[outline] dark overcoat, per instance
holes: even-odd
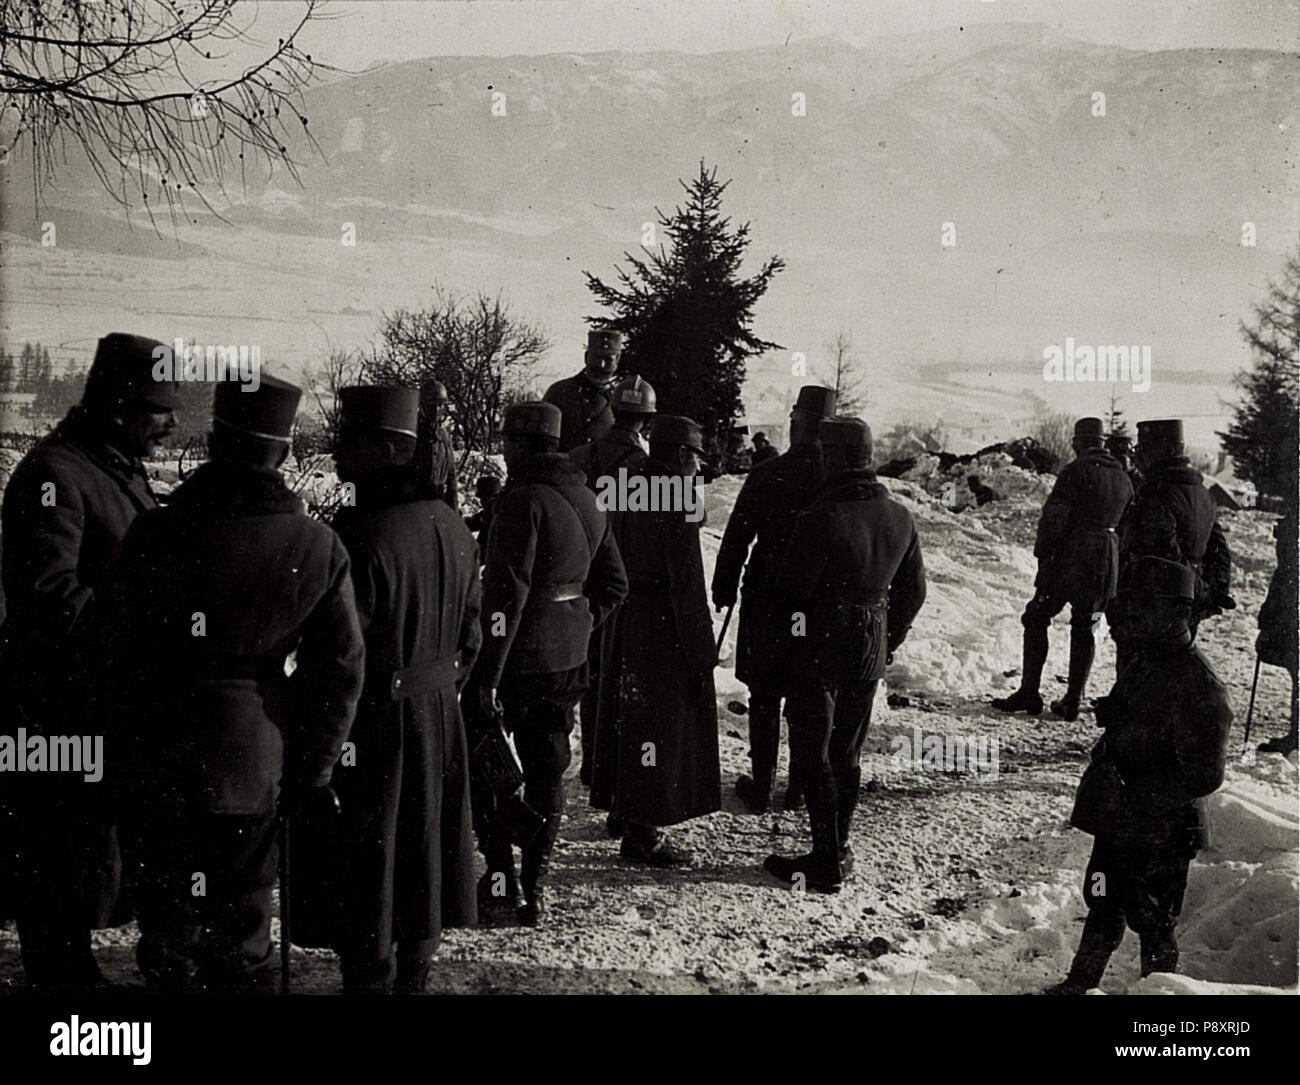
[[[578,446],[598,438],[611,428],[614,420],[609,395],[611,387],[602,387],[589,380],[585,369],[574,376],[562,379],[550,385],[542,398],[561,410],[561,431],[558,448],[559,452],[566,453]]]
[[[1157,653],[1142,653],[1122,672],[1108,696],[1097,701],[1098,722],[1106,728],[1077,792],[1071,823],[1086,832],[1128,845],[1151,847],[1171,845],[1193,851],[1207,845],[1207,827],[1204,799],[1223,783],[1229,730],[1233,716],[1225,689],[1202,654],[1191,644]]]
[[[496,689],[504,675],[561,673],[585,662],[590,634],[627,595],[627,581],[618,549],[581,469],[561,452],[534,456],[519,477],[509,481],[494,505],[483,575],[483,642],[473,676],[476,685]]]
[[[890,497],[871,469],[847,471],[826,484],[797,519],[786,555],[773,586],[773,608],[764,650],[789,655],[791,675],[825,689],[838,689],[877,679],[884,674],[887,656],[902,644],[927,594],[920,542],[910,512]]]
[[[351,725],[361,691],[364,652],[344,545],[329,527],[311,520],[277,473],[256,471],[239,465],[209,461],[175,491],[170,505],[142,514],[131,527],[109,589],[115,616],[109,647],[118,692],[114,746],[121,751],[115,773],[126,796],[172,794],[192,812],[217,815],[261,815],[273,812],[282,783],[303,789],[327,784]]]
[[[790,661],[778,651],[761,652],[772,598],[771,585],[787,549],[796,518],[817,493],[822,473],[820,450],[814,443],[793,444],[787,452],[754,467],[747,476],[725,528],[716,561],[712,584],[713,595],[735,600],[745,568],[737,634],[736,677],[749,686],[783,686]]]
[[[415,466],[420,474],[453,511],[459,511],[459,493],[455,454],[451,440],[443,427],[421,417],[417,424],[417,441],[415,453]]]
[[[1271,578],[1267,594],[1258,616],[1259,635],[1255,644],[1260,661],[1270,665],[1283,667],[1294,674],[1300,662],[1297,657],[1300,646],[1298,631],[1300,600],[1298,567],[1297,512],[1292,508],[1275,525],[1275,545],[1277,565]]]
[[[1197,612],[1206,612],[1213,598],[1227,594],[1230,585],[1231,555],[1218,519],[1214,500],[1204,486],[1202,476],[1185,457],[1176,457],[1149,470],[1120,531],[1122,563],[1121,589],[1127,572],[1140,556],[1155,556],[1192,567],[1197,572]]]
[[[667,826],[717,811],[721,803],[716,697],[713,678],[716,655],[700,550],[699,527],[679,511],[638,512],[611,511],[608,518],[628,575],[629,595],[603,629],[598,720],[591,797],[593,806],[643,824]],[[664,466],[647,459],[637,471],[648,477],[670,473]]]
[[[0,729],[11,736],[22,726],[30,733],[81,734],[88,728],[102,735],[105,708],[102,636],[112,611],[104,606],[99,592],[135,517],[157,505],[141,464],[110,447],[77,407],[21,460],[6,487],[0,517],[3,557],[0,567],[7,613],[0,631],[0,698],[7,707]],[[109,781],[88,785],[77,774],[4,774],[0,775],[0,806],[39,832],[46,813],[58,819],[84,907],[87,927],[95,928],[126,923],[131,918],[121,891],[122,862],[111,811]],[[16,857],[17,829],[6,826],[0,846],[0,912],[13,911],[4,902]]]
[[[1039,563],[1036,585],[1041,591],[1087,606],[1090,611],[1101,611],[1116,594],[1119,570],[1119,546],[1118,525],[1133,499],[1132,484],[1121,462],[1103,449],[1084,450],[1061,470],[1040,514],[1034,551]]]
[[[322,847],[303,841],[321,885],[305,870],[294,878],[304,889],[303,906],[295,910],[295,942],[330,945],[386,959],[394,942],[423,942],[432,953],[444,927],[473,925],[477,919],[465,729],[457,693],[480,645],[478,551],[469,530],[413,469],[400,467],[381,471],[357,483],[357,505],[341,510],[333,522],[351,558],[351,574],[366,647],[366,685],[349,740],[353,745],[333,772],[341,805],[336,847],[329,848],[329,832],[318,833]]]

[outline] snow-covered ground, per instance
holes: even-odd
[[[692,866],[667,873],[625,865],[571,770],[569,804],[554,867],[548,923],[538,930],[448,930],[430,986],[448,992],[806,991],[883,993],[1036,991],[1065,975],[1085,916],[1079,885],[1092,841],[1067,825],[1074,791],[1097,733],[1090,711],[1074,723],[994,713],[987,699],[1014,686],[1020,663],[1020,614],[1033,589],[1032,540],[1039,506],[1052,482],[1005,466],[980,464],[978,473],[1009,500],[953,513],[935,495],[943,481],[930,477],[884,481],[917,519],[927,566],[930,596],[878,697],[864,757],[864,791],[852,835],[858,870],[838,896],[798,895],[773,882],[760,867],[765,854],[804,852],[808,839],[805,813],[748,814],[731,789],[737,774],[748,770],[745,718],[727,706],[747,699],[733,672],[734,618],[716,673],[724,792],[722,812],[673,829],[675,839],[696,853]],[[1298,844],[1296,758],[1241,758],[1257,613],[1273,567],[1272,515],[1223,513],[1233,557],[1237,610],[1203,624],[1198,641],[1229,690],[1235,712],[1228,780],[1211,802],[1213,845],[1193,862],[1180,928],[1180,975],[1138,978],[1136,937],[1129,934],[1102,982],[1106,993],[1296,992]],[[997,741],[998,773],[968,774],[924,762],[901,764],[893,753],[919,730],[925,735]],[[1286,728],[1290,681],[1282,671],[1263,668],[1249,748]],[[709,487],[702,544],[710,578],[719,540],[742,479],[722,478]],[[297,989],[325,992],[338,990],[337,964],[329,953],[294,951]],[[134,928],[97,933],[100,958],[115,977],[132,977]],[[1063,682],[1067,667],[1067,614],[1053,626],[1045,692]],[[1103,694],[1113,680],[1113,647],[1103,633],[1088,695]],[[13,982],[19,971],[14,936],[0,931],[0,983]]]

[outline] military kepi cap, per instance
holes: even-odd
[[[624,346],[624,335],[620,331],[605,329],[591,329],[588,333],[587,350],[602,353],[615,353],[621,351]]]
[[[793,409],[807,412],[821,418],[829,418],[834,416],[836,405],[836,392],[832,389],[816,385],[808,385],[800,388],[795,404]]]
[[[1104,437],[1105,431],[1103,420],[1095,417],[1085,417],[1077,420],[1074,426],[1073,435],[1077,438],[1094,438],[1101,441]]]
[[[1134,567],[1130,584],[1130,589],[1135,597],[1145,598],[1162,597],[1166,598],[1191,599],[1195,597],[1196,576],[1193,568],[1173,561],[1147,555],[1138,559]]]
[[[291,437],[295,416],[303,393],[301,389],[290,383],[263,373],[257,387],[239,382],[221,382],[217,386],[214,398],[213,419],[215,423],[263,440],[288,441]]]
[[[1132,446],[1132,439],[1127,433],[1112,433],[1106,436],[1105,444],[1107,448],[1111,450],[1124,451],[1131,450]]]
[[[818,425],[818,439],[823,448],[840,447],[869,459],[872,452],[872,434],[866,422],[859,418],[850,416],[838,416],[833,418],[823,419]]]
[[[162,410],[174,410],[180,407],[179,383],[171,379],[175,372],[171,347],[155,339],[124,333],[112,333],[99,339],[82,397],[88,402],[103,402],[115,399],[141,399]]]
[[[540,436],[560,439],[562,414],[558,407],[546,401],[527,401],[510,405],[506,410],[500,433],[504,436]]]
[[[656,415],[651,432],[650,439],[653,443],[684,446],[694,451],[702,456],[706,455],[703,445],[703,437],[701,427],[692,419],[682,416]]]
[[[1139,445],[1173,445],[1182,446],[1184,441],[1183,423],[1181,419],[1156,419],[1137,422],[1138,441]]]
[[[351,386],[339,390],[340,428],[345,431],[368,430],[381,430],[416,437],[420,394],[417,390],[394,386]]]

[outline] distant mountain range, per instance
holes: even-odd
[[[1276,52],[1207,49],[1144,53],[1071,41],[1041,26],[1009,24],[863,41],[835,37],[705,56],[663,53],[434,58],[376,69],[313,88],[306,97],[311,132],[324,156],[298,145],[303,188],[279,171],[230,188],[229,227],[204,214],[161,238],[125,223],[74,159],[37,216],[21,157],[4,169],[4,337],[51,340],[50,321],[57,318],[78,342],[116,319],[155,333],[231,337],[232,322],[246,324],[292,371],[313,364],[328,340],[345,344],[372,336],[380,309],[420,303],[432,282],[502,292],[520,313],[549,326],[556,343],[546,369],[557,373],[576,368],[584,316],[593,311],[579,271],[607,274],[659,208],[671,208],[701,159],[732,180],[725,206],[737,221],[752,221],[755,260],[778,251],[790,264],[759,307],[756,331],[821,364],[823,342],[841,328],[852,331],[880,411],[943,409],[994,429],[1060,391],[1042,384],[1042,348],[1065,341],[1152,345],[1154,388],[1130,413],[1181,411],[1189,390],[1161,373],[1200,372],[1217,388],[1246,358],[1235,328],[1300,236],[1297,166],[1300,57]],[[755,387],[792,380],[784,355],[753,364]],[[924,403],[908,392],[921,363],[961,379],[938,380]],[[60,225],[58,252],[39,249],[41,221]],[[999,373],[999,396],[980,398],[974,375]],[[339,246],[341,223],[356,225],[358,249]],[[1245,222],[1254,223],[1257,247],[1240,244]],[[940,244],[945,222],[955,228],[955,246]],[[505,116],[493,116],[493,94],[504,94]],[[794,94],[803,95],[806,115],[791,115]],[[1094,116],[1094,94],[1105,94],[1105,116]]]

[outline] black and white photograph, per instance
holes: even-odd
[[[886,995],[846,1036],[934,1048],[1009,1020],[997,1064],[1016,1075],[1071,1046],[1078,1069],[1293,1056],[1286,997],[1300,992],[1300,780],[1297,751],[1300,350],[1300,0],[0,0],[0,1050],[0,1066],[193,1072],[197,1051],[278,1073],[337,1026],[388,1022],[436,1073],[440,1034],[493,1041],[482,996],[525,996],[510,1016],[617,1042],[610,1067],[637,1066],[621,996],[654,995],[635,1016],[656,1051],[694,1060],[697,996],[779,996],[720,1011],[749,1057],[803,1048],[852,1005],[797,996]]]

